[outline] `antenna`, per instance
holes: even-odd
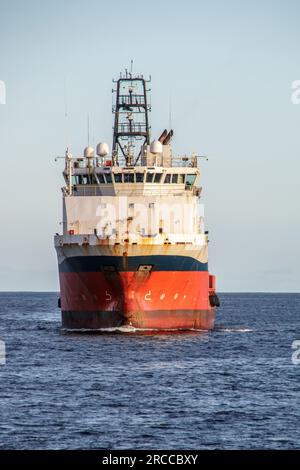
[[[172,101],[171,96],[170,94],[169,101],[169,129],[172,129]]]
[[[66,78],[64,78],[64,109],[65,127],[65,142],[67,150],[68,148],[69,144],[69,140],[68,123],[68,116],[67,97],[67,87]]]
[[[68,115],[67,110],[67,94],[66,79],[64,79],[64,105],[65,117],[66,119]]]
[[[131,69],[130,70],[132,76],[133,70],[133,59],[131,59]]]
[[[90,124],[89,113],[87,113],[87,143],[89,147],[90,141]]]

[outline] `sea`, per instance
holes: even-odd
[[[98,334],[71,333],[61,329],[60,312],[57,307],[58,293],[14,292],[1,292],[0,297],[0,449],[170,449],[247,449],[300,449],[300,342],[300,294],[228,293],[220,295],[221,306],[218,310],[215,330],[209,332],[197,331],[165,334],[115,331]]]

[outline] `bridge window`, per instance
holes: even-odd
[[[184,184],[185,182],[185,174],[179,174],[178,177],[178,183],[180,184]]]
[[[178,174],[173,174],[172,177],[172,183],[174,184],[175,182],[175,185],[178,181]]]
[[[146,182],[148,183],[152,183],[153,181],[153,179],[154,173],[147,173],[146,178]]]
[[[134,183],[134,173],[124,173],[124,183]]]
[[[81,175],[73,175],[72,178],[72,183],[73,185],[77,185],[80,184],[79,181],[79,176]]]
[[[98,184],[96,179],[95,175],[91,174],[92,175],[86,174],[82,175],[73,175],[72,178],[72,184],[75,185],[88,185],[86,184],[96,185]]]
[[[186,186],[190,186],[189,187],[193,185],[195,181],[196,177],[196,175],[194,174],[190,174],[186,176]]]
[[[114,176],[115,183],[122,183],[122,173],[115,173]]]
[[[108,174],[105,174],[106,181],[108,184],[112,183],[112,177],[111,173],[106,173]]]
[[[136,183],[143,183],[144,181],[144,173],[136,173]]]
[[[74,184],[81,185],[90,184],[89,179],[89,175],[73,175],[73,180]]]
[[[105,182],[103,174],[97,174],[97,178],[98,178],[100,184],[104,184]]]
[[[154,178],[154,182],[156,183],[160,183],[162,175],[162,173],[156,173]]]
[[[165,178],[164,183],[170,183],[171,179],[171,174],[166,174]]]

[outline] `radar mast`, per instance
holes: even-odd
[[[152,110],[147,101],[147,84],[150,80],[145,80],[143,76],[134,76],[126,70],[125,75],[114,81],[116,88],[112,91],[116,93],[116,102],[112,109],[114,115],[113,142],[113,164],[131,166],[137,163],[141,155],[141,149],[143,145],[150,145],[150,129],[148,116],[148,112]],[[139,145],[137,147],[137,141],[141,141]]]

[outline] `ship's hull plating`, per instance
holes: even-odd
[[[134,256],[130,257],[114,256],[76,256],[67,258],[59,265],[60,275],[62,322],[64,328],[70,329],[97,330],[115,328],[126,326],[144,330],[211,329],[214,327],[215,309],[209,305],[209,275],[206,264],[188,256]]]
[[[143,311],[134,312],[106,311],[93,311],[89,312],[71,311],[62,311],[62,324],[63,328],[75,330],[106,330],[117,329],[123,327],[129,327],[143,331],[172,330],[190,330],[194,329],[207,330],[214,328],[214,313],[212,309],[210,310],[160,310],[143,312]]]

